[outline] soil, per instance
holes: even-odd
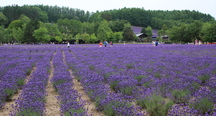
[[[53,76],[54,72],[53,59],[50,62],[51,67],[48,83],[46,88],[47,96],[45,97],[46,101],[45,108],[46,108],[45,115],[48,116],[60,116],[61,112],[60,111],[60,104],[58,100],[57,99],[58,94],[55,90],[51,83],[51,79]],[[57,53],[54,53],[54,57],[55,55]]]

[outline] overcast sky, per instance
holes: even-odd
[[[142,8],[142,7],[146,10],[193,10],[212,15],[212,16],[216,18],[216,0],[0,0],[0,6],[5,6],[10,5],[17,4],[21,6],[25,4],[31,5],[40,4],[52,6],[56,5],[60,7],[65,6],[65,7],[76,8],[87,11],[93,12],[107,10],[123,8],[125,7],[130,8],[134,7],[138,8]]]

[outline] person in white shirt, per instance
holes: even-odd
[[[70,43],[68,41],[67,48],[71,47],[70,46]]]

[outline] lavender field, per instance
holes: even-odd
[[[149,44],[115,44],[114,47],[99,47],[99,45],[73,45],[69,48],[66,48],[66,45],[16,45],[0,46],[0,112],[0,116],[29,116],[33,115],[44,116],[113,116],[198,116],[216,116],[216,45],[160,45],[156,47]]]

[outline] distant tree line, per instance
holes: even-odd
[[[116,10],[112,10],[94,13],[86,12],[82,10],[65,7],[37,5],[25,5],[23,6],[14,5],[10,6],[0,7],[0,43],[9,43],[13,42],[26,43],[50,43],[48,42],[62,43],[62,41],[68,41],[90,43],[97,43],[104,40],[116,42],[121,41],[135,41],[137,37],[133,34],[133,30],[131,28],[132,25],[136,26],[140,26],[144,27],[143,33],[147,34],[150,41],[151,33],[151,29],[159,29],[159,36],[165,35],[169,35],[170,41],[183,42],[190,42],[197,38],[204,41],[215,41],[215,20],[212,16],[208,14],[204,14],[197,11],[193,11],[185,10],[181,11],[177,10],[171,11],[162,11],[158,10],[156,11],[148,10],[137,8],[124,8]]]

